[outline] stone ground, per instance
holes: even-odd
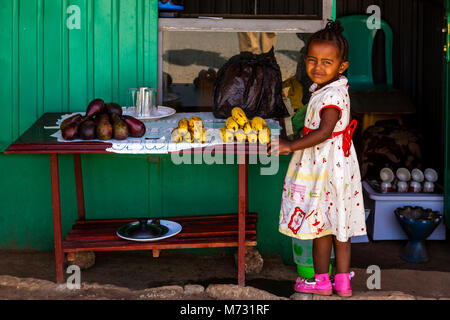
[[[412,264],[404,262],[397,256],[403,245],[404,241],[382,241],[365,244],[353,244],[352,270],[357,274],[352,283],[354,294],[352,298],[341,298],[335,295],[328,297],[295,293],[293,286],[296,276],[296,266],[284,264],[278,256],[263,256],[264,264],[260,273],[246,275],[246,287],[237,287],[237,270],[233,255],[222,252],[210,255],[202,255],[186,252],[162,251],[159,258],[153,258],[150,252],[120,252],[96,253],[94,266],[81,271],[81,288],[69,290],[66,284],[55,284],[53,252],[19,251],[0,251],[0,299],[37,300],[219,300],[311,300],[338,299],[363,300],[433,300],[450,298],[450,243],[446,241],[431,241],[426,244],[432,261],[422,264]],[[367,281],[371,274],[367,274],[367,266],[377,264],[381,268],[380,289],[368,290]]]

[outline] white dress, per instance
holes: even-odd
[[[312,95],[308,104],[305,122],[306,131],[318,129],[321,121],[320,114],[323,108],[333,107],[339,109],[340,117],[332,133],[337,135],[315,146],[294,152],[290,162],[284,183],[279,221],[279,231],[288,236],[303,239],[312,239],[331,234],[335,235],[338,241],[346,242],[352,237],[366,234],[365,218],[360,171],[353,143],[349,149],[349,155],[345,155],[343,150],[344,134],[338,134],[348,127],[350,119],[350,100],[348,94],[347,79],[341,75],[339,79],[316,91],[317,83],[311,86]]]

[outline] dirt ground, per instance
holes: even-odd
[[[81,272],[81,281],[83,290],[69,292],[64,289],[65,285],[55,285],[54,252],[12,250],[2,250],[0,254],[0,299],[140,299],[144,297],[150,297],[174,299],[215,299],[204,289],[213,284],[237,285],[237,269],[232,253],[219,251],[214,254],[205,255],[182,251],[162,251],[159,258],[153,258],[152,253],[147,251],[131,252],[98,252],[95,256],[95,265]],[[352,245],[352,268],[356,273],[356,277],[352,280],[353,292],[359,294],[371,294],[376,292],[399,292],[421,298],[450,298],[450,241],[427,241],[428,252],[431,259],[429,263],[415,264],[402,261],[398,255],[406,241],[380,241]],[[296,266],[283,263],[279,256],[263,256],[264,265],[260,273],[246,275],[246,287],[255,288],[284,299],[292,298],[294,293],[293,284],[297,276]],[[366,272],[369,265],[378,265],[381,270],[380,290],[368,290],[367,281],[371,274]],[[166,296],[160,292],[156,294],[154,290],[166,290]]]

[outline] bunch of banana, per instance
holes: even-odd
[[[245,143],[245,142],[247,139],[247,137],[244,131],[244,130],[239,128],[239,130],[238,128],[234,134],[237,142],[240,143]]]
[[[247,135],[247,139],[250,144],[256,144],[258,141],[258,134],[253,130],[251,130]]]
[[[234,119],[233,117],[230,117],[226,119],[226,123],[225,124],[226,128],[234,132],[234,133],[239,129],[239,125],[238,124]]]
[[[263,118],[256,116],[251,120],[251,126],[254,131],[258,136],[258,140],[260,144],[266,144],[270,142],[271,134],[270,130],[266,122]]]
[[[222,138],[224,142],[229,143],[233,142],[234,140],[234,135],[233,131],[229,130],[226,126],[224,126],[220,128],[220,133]]]
[[[183,135],[180,134],[182,133],[180,133],[178,128],[174,128],[171,133],[172,139],[173,142],[178,143],[182,142],[183,140]]]
[[[266,128],[261,129],[258,134],[258,139],[259,143],[264,145],[269,143],[271,138],[271,133],[268,127],[264,127]]]
[[[231,117],[227,118],[224,126],[221,130],[221,135],[224,142],[234,142],[234,136],[239,143],[243,143],[247,141],[252,144],[260,143],[261,144],[266,144],[270,142],[271,133],[266,122],[263,118],[256,116],[250,122],[243,110],[239,107],[234,107],[231,112]]]
[[[267,128],[268,127],[266,122],[263,118],[256,116],[251,120],[251,125],[252,129],[256,131],[258,134],[263,128]]]
[[[195,127],[196,128],[200,128],[203,127],[203,123],[201,119],[202,118],[200,118],[196,116],[192,116],[189,120],[188,125],[190,131],[193,131]]]
[[[179,119],[178,126],[172,132],[172,140],[177,143],[184,141],[190,143],[194,142],[198,143],[202,143],[206,142],[206,130],[203,126],[203,123],[200,117],[193,116],[188,120],[185,118]]]
[[[239,126],[241,128],[243,128],[245,124],[249,122],[249,121],[244,111],[239,107],[234,107],[231,112],[231,116]]]
[[[185,118],[183,118],[179,120],[178,125],[178,130],[181,135],[185,135],[188,131],[188,120]]]

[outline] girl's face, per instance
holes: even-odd
[[[306,71],[311,80],[318,85],[318,88],[320,88],[338,79],[338,78],[348,67],[348,62],[344,61],[340,58],[338,49],[332,42],[326,41],[318,41],[316,40],[310,43],[308,51],[305,57]]]

